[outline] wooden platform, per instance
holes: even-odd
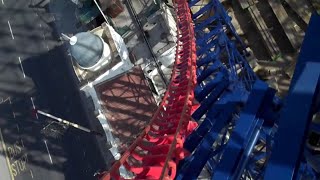
[[[308,24],[311,16],[312,10],[312,9],[306,0],[285,0],[289,5],[303,20],[306,24]]]
[[[279,0],[268,0],[268,2],[277,18],[283,29],[293,48],[295,49],[299,49],[302,43],[304,35],[304,33],[301,29],[289,16]]]
[[[267,26],[260,13],[256,6],[257,5],[252,5],[247,8],[254,23],[260,34],[263,39],[263,41],[272,59],[276,57],[280,54],[280,50],[270,31]]]
[[[258,1],[254,0],[238,0],[238,1],[240,4],[242,8],[242,9],[246,9],[252,5],[253,5]]]

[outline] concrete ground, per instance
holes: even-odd
[[[59,40],[59,32],[74,33],[80,30],[75,28],[76,20],[70,17],[60,19],[55,17],[64,17],[66,11],[58,6],[51,6],[43,1],[40,1],[48,6],[39,6],[39,2],[19,0],[15,1],[4,0],[0,2],[1,24],[0,30],[1,34],[0,57],[0,136],[0,173],[2,179],[15,179],[19,180],[40,179],[56,180],[65,179],[81,179],[85,180],[96,179],[93,175],[98,169],[107,169],[112,161],[112,155],[105,154],[101,149],[108,149],[106,137],[97,137],[72,128],[63,128],[51,125],[49,132],[42,129],[50,124],[50,120],[41,116],[37,118],[31,115],[31,109],[38,108],[57,116],[99,131],[102,129],[100,124],[92,118],[92,114],[84,104],[88,104],[79,89],[71,64],[70,57],[67,52],[67,48]],[[62,5],[66,5],[63,0],[55,0]]]

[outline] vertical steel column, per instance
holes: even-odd
[[[261,127],[263,122],[259,117],[262,110],[264,101],[268,98],[270,99],[270,96],[268,96],[269,91],[273,90],[269,89],[267,84],[261,81],[256,81],[250,94],[247,103],[242,111],[241,111],[239,119],[236,121],[234,130],[232,132],[229,140],[226,145],[222,160],[221,160],[216,169],[213,175],[212,179],[236,179],[242,174],[243,166],[246,164],[248,156],[250,155],[253,147],[256,142],[259,135],[259,130]],[[239,162],[243,161],[242,164]]]
[[[314,14],[311,18],[307,32],[300,53],[290,89],[289,94],[285,103],[285,107],[281,114],[278,131],[275,137],[275,141],[265,174],[265,179],[269,180],[278,179],[295,179],[298,175],[306,139],[309,126],[310,125],[313,113],[313,107],[315,99],[319,92],[320,64],[320,27],[319,25],[320,19],[319,15]]]

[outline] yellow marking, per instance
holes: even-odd
[[[9,172],[11,176],[11,180],[14,180],[14,176],[13,176],[10,162],[8,156],[6,148],[5,142],[2,135],[1,128],[0,131],[0,140],[1,140],[4,151],[6,158],[7,164],[9,171]]]

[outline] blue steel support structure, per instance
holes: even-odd
[[[265,179],[296,179],[300,173],[300,163],[304,156],[304,152],[307,135],[314,114],[316,110],[314,108],[318,102],[315,100],[319,94],[320,82],[320,22],[320,15],[313,15],[301,49],[291,86],[289,90],[289,94],[285,102],[286,106],[282,111],[281,114],[278,131],[275,137],[274,144],[272,150],[272,154],[268,163],[265,175]]]
[[[231,129],[239,115],[238,109],[247,101],[250,92],[255,83],[254,90],[264,87],[269,90],[266,84],[260,81],[256,82],[257,78],[242,54],[245,54],[245,46],[237,35],[231,23],[231,19],[226,13],[219,1],[213,0],[202,7],[192,15],[195,25],[195,30],[197,47],[197,54],[198,58],[197,63],[197,81],[198,85],[195,89],[195,96],[201,105],[193,114],[194,120],[199,121],[200,125],[187,139],[184,146],[188,151],[193,152],[191,156],[185,159],[180,165],[180,169],[177,175],[176,179],[196,179],[205,165],[207,164],[213,172],[223,152],[224,146]],[[195,5],[200,1],[190,1],[189,6]],[[231,34],[235,37],[233,42],[226,34]],[[236,47],[236,43],[240,43],[241,47],[240,52]],[[203,20],[203,16],[208,16],[209,18]],[[257,90],[255,93],[250,95],[256,97]],[[209,16],[214,11],[214,16]]]
[[[245,106],[241,111],[239,119],[236,120],[235,126],[232,132],[229,140],[225,147],[224,154],[223,158],[217,166],[212,179],[239,179],[242,175],[246,165],[257,141],[258,141],[260,133],[263,123],[263,118],[261,115],[265,108],[264,103],[268,103],[268,101],[272,101],[275,94],[275,90],[268,88],[268,84],[258,81],[254,85],[254,87],[251,93]]]
[[[259,80],[253,72],[245,58],[245,46],[234,30],[230,18],[218,0],[212,0],[203,5],[202,0],[189,0],[189,6],[200,6],[198,12],[193,12],[192,17],[194,22],[197,47],[197,85],[195,89],[195,96],[200,104],[199,108],[193,113],[192,118],[200,124],[186,139],[184,147],[192,154],[180,162],[176,179],[196,179],[204,167],[210,170],[212,179],[287,179],[298,177],[306,177],[314,179],[320,174],[315,172],[315,166],[311,164],[309,160],[314,158],[312,152],[308,151],[304,145],[311,120],[311,116],[317,109],[312,107],[319,107],[319,97],[317,100],[320,68],[318,64],[320,60],[320,35],[319,16],[313,15],[301,52],[288,98],[282,103],[275,95],[275,90],[269,88],[267,84]],[[320,127],[312,124],[315,131]]]

